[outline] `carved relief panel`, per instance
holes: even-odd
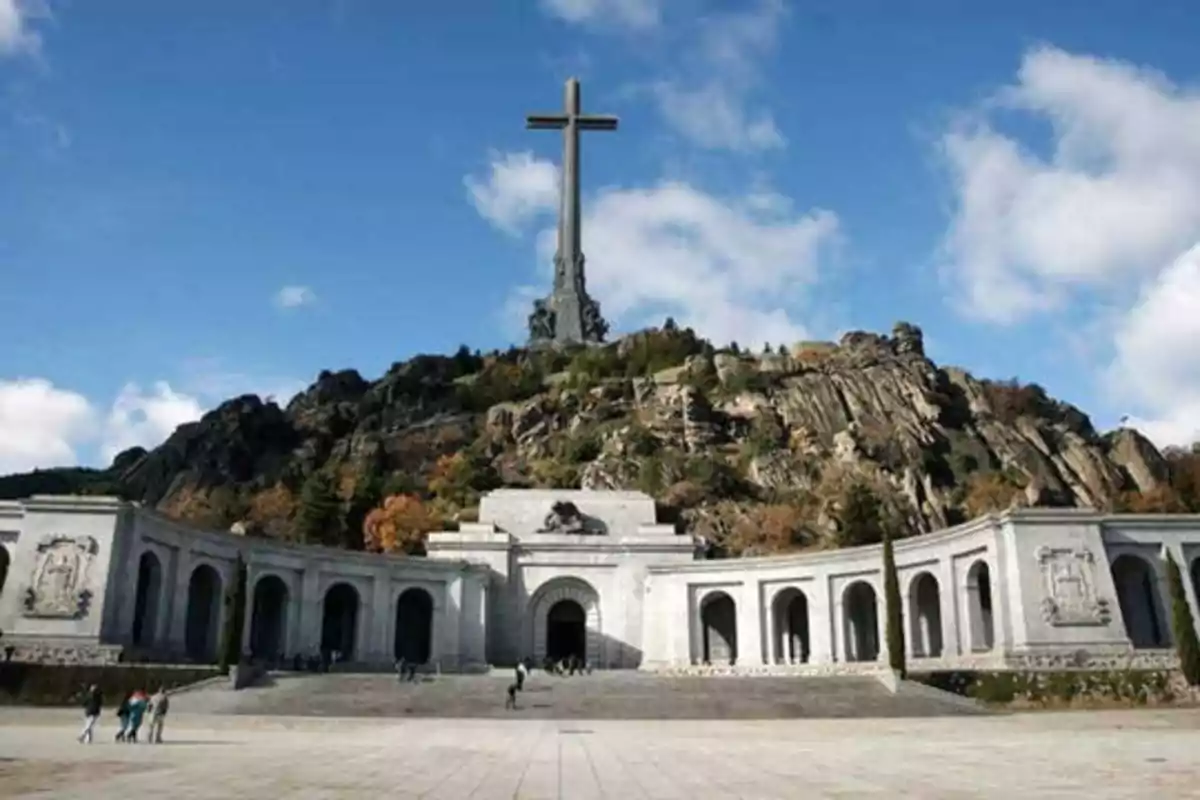
[[[89,587],[89,573],[99,549],[96,540],[91,537],[49,536],[38,545],[30,585],[25,589],[24,612],[25,617],[80,619],[86,616],[92,595]]]
[[[1111,617],[1110,604],[1107,599],[1099,597],[1096,590],[1095,571],[1096,567],[1094,555],[1088,549],[1042,547],[1035,553],[1042,573],[1044,596],[1041,605],[1043,617],[1047,623],[1056,626],[1074,626],[1107,625]]]

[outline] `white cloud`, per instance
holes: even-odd
[[[0,380],[0,474],[77,463],[77,445],[95,431],[98,417],[88,400],[80,394],[55,387],[50,381],[39,378],[18,378],[14,380]]]
[[[110,410],[105,421],[100,448],[101,460],[107,464],[120,452],[134,446],[152,448],[163,442],[179,425],[197,420],[202,416],[204,410],[196,398],[176,391],[165,381],[158,381],[146,392],[135,383],[126,384],[119,393]]]
[[[1190,345],[1200,334],[1200,197],[1200,90],[1174,85],[1161,73],[1122,62],[1072,54],[1045,45],[1025,53],[1015,81],[946,133],[942,142],[953,180],[957,206],[944,244],[948,273],[968,314],[994,322],[1013,323],[1044,312],[1072,310],[1080,329],[1094,331],[1113,354],[1100,379],[1109,403],[1127,403],[1130,421],[1160,445],[1190,443],[1200,432],[1200,352]],[[997,130],[1003,115],[1015,112],[1049,127],[1049,144],[1043,156],[1015,136]]]
[[[665,0],[541,0],[542,7],[551,15],[570,23],[611,25],[640,30],[654,27],[659,24]]]
[[[45,3],[38,0],[0,0],[0,56],[9,56],[25,54],[36,55],[40,52],[41,42],[40,36],[30,29],[30,20],[49,17],[49,8]]]
[[[955,215],[944,243],[949,273],[970,313],[1001,323],[1062,306],[1079,287],[1109,288],[1151,276],[1200,237],[1200,93],[1175,87],[1159,74],[1118,62],[1075,55],[1043,46],[1025,54],[1015,84],[1001,91],[977,114],[947,132],[941,144],[950,167],[956,199]],[[997,111],[1025,112],[1051,125],[1051,152],[1044,158],[993,127]]]
[[[315,292],[309,286],[295,285],[289,285],[280,288],[274,297],[275,304],[281,308],[288,309],[311,305],[315,303],[317,299]]]
[[[485,181],[469,175],[463,179],[471,201],[481,215],[506,232],[514,235],[535,216],[548,207],[553,208],[558,201],[559,189],[558,170],[552,163],[536,159],[531,152],[501,154],[492,152],[488,176]]]
[[[807,336],[803,326],[788,314],[805,300],[805,290],[817,280],[819,258],[837,239],[838,219],[830,212],[818,210],[803,214],[795,213],[785,198],[758,190],[739,198],[716,197],[686,183],[664,182],[649,188],[603,190],[586,202],[583,229],[590,291],[601,301],[605,316],[628,327],[659,321],[668,314],[718,342],[735,340],[744,345],[787,342]],[[488,210],[522,207],[525,219],[556,210],[555,196],[508,198],[506,188],[517,193],[536,182],[511,175],[513,158],[498,154],[487,177],[471,179],[468,185],[481,186],[494,202],[476,206],[485,217],[504,229],[511,217],[489,215]],[[554,248],[554,231],[546,228],[537,236],[539,261],[546,269]],[[539,175],[556,170],[548,163],[529,158],[523,167]]]
[[[777,45],[778,31],[787,11],[782,0],[757,0],[752,8],[711,15],[700,20],[695,46],[688,50],[679,69],[680,76],[654,82],[651,88],[664,122],[701,148],[744,153],[781,148],[787,143],[768,109],[750,109],[753,92],[760,82],[759,66],[763,58],[774,52]]]
[[[1145,414],[1132,416],[1130,424],[1142,430],[1158,445],[1185,445],[1200,440],[1200,349],[1194,345],[1200,341],[1200,244],[1175,261],[1144,289],[1138,301],[1115,332],[1115,357],[1106,377],[1110,389],[1117,397],[1131,401],[1145,410]]]

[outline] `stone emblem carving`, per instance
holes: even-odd
[[[1109,600],[1098,597],[1095,586],[1095,559],[1090,550],[1084,549],[1042,547],[1035,552],[1043,577],[1044,598],[1041,605],[1044,621],[1055,626],[1107,625],[1111,617]]]
[[[38,546],[31,583],[24,593],[24,615],[28,617],[79,619],[86,616],[92,595],[88,585],[89,572],[99,548],[96,540],[88,536],[73,537],[63,536],[52,536],[44,539]]]
[[[543,524],[539,532],[577,534],[588,533],[587,522],[584,516],[573,502],[565,501],[557,501],[543,520]]]

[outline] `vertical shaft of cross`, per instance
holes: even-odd
[[[579,123],[581,104],[579,80],[570,77],[564,87],[564,107],[566,122],[563,128],[563,157],[561,173],[561,203],[556,259],[562,266],[556,270],[555,291],[574,290],[579,281],[578,270],[579,257],[582,252],[580,223],[581,205],[580,172]]]

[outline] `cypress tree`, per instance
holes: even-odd
[[[894,670],[902,677],[906,675],[905,660],[905,649],[903,633],[903,616],[899,584],[891,535],[884,527],[882,546],[884,588],[886,616],[886,637],[889,665]]]
[[[224,635],[221,645],[219,657],[219,668],[222,673],[228,673],[230,665],[240,661],[241,642],[243,636],[246,601],[247,567],[240,553],[236,560],[233,581],[226,591],[223,599],[224,617],[222,628]]]
[[[1169,551],[1166,555],[1167,580],[1172,609],[1172,627],[1181,670],[1189,685],[1195,686],[1200,685],[1200,643],[1197,636],[1194,620],[1188,602],[1180,568]]]
[[[334,545],[339,542],[342,518],[340,503],[330,478],[320,470],[309,475],[302,488],[299,508],[295,524],[297,537],[301,543]]]

